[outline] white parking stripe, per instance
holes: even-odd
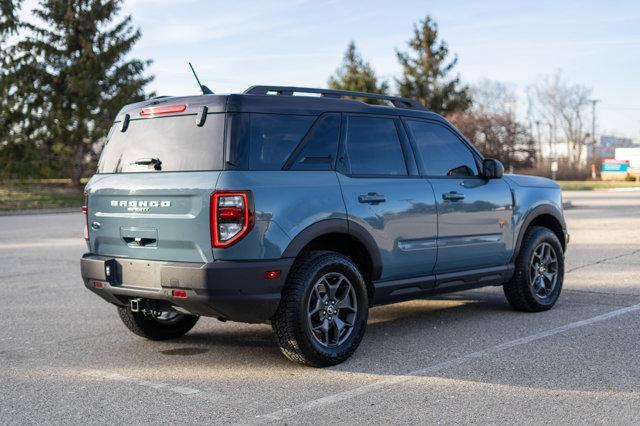
[[[141,380],[115,373],[111,373],[97,370],[81,372],[82,375],[100,379],[124,382],[155,389],[161,389],[184,395],[191,395],[200,393],[201,391],[197,389],[180,386],[171,386],[170,384],[166,383],[151,381]]]
[[[587,326],[622,315],[640,310],[640,304],[637,304],[594,317],[572,323],[500,344],[480,351],[474,352],[421,369],[410,372],[402,376],[396,376],[359,387],[306,402],[293,407],[280,410],[264,415],[256,416],[257,421],[279,421],[312,410],[376,391],[390,386],[414,380],[418,377],[430,375],[465,363],[468,361],[480,358],[532,342],[582,327]]]

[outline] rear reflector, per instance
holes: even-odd
[[[141,116],[149,116],[165,114],[177,113],[185,111],[188,105],[166,105],[168,106],[163,106],[143,108],[140,113]]]
[[[172,296],[178,298],[186,298],[187,296],[187,292],[183,290],[172,290]]]
[[[281,272],[280,270],[273,270],[271,271],[266,271],[264,274],[265,279],[272,280],[280,278]]]
[[[102,289],[104,287],[103,283],[98,281],[94,281],[94,287],[98,289]]]

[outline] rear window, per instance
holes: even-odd
[[[221,170],[223,165],[223,154],[224,114],[208,114],[206,121],[202,127],[196,126],[196,115],[187,115],[131,120],[125,132],[121,132],[119,123],[115,123],[98,163],[98,173],[144,172],[163,171],[190,171]]]
[[[252,113],[239,113],[230,115],[228,133],[230,149],[229,161],[235,168],[254,170],[280,170],[289,157],[309,130],[317,117],[313,116]]]

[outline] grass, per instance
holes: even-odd
[[[57,208],[76,208],[80,210],[84,200],[82,190],[71,186],[66,179],[51,179],[49,180],[0,182],[0,211],[25,210]],[[640,188],[640,183],[625,181],[620,182],[604,181],[558,181],[562,189],[566,191],[579,190],[597,190],[617,188]]]
[[[562,190],[568,191],[575,190],[600,190],[618,188],[640,188],[640,183],[629,181],[557,181]]]
[[[77,208],[79,212],[82,205],[83,205],[84,199],[82,190],[71,186],[65,182],[63,183],[53,183],[33,182],[23,183],[13,182],[9,183],[5,182],[0,184],[0,211],[24,210],[56,208],[68,208],[70,207]]]

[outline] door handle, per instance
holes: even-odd
[[[358,196],[358,200],[360,203],[364,203],[375,204],[385,202],[386,200],[385,196],[383,195],[378,194],[374,192],[370,192],[367,194]]]
[[[454,201],[459,201],[464,199],[464,195],[455,191],[454,191],[447,193],[443,193],[442,196],[443,200]]]

